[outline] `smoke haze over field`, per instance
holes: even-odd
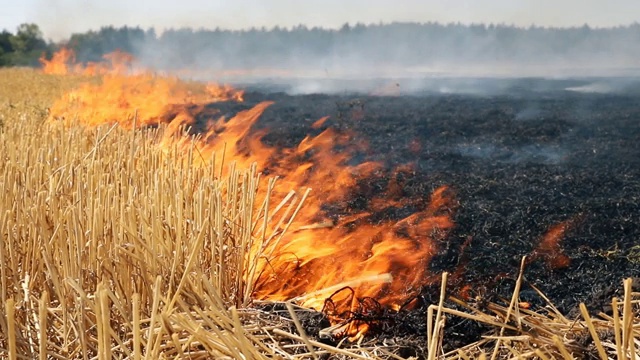
[[[301,93],[364,89],[363,80],[386,93],[425,89],[425,79],[432,79],[430,89],[439,92],[483,92],[492,87],[500,92],[502,84],[470,80],[460,80],[437,83],[433,79],[541,77],[551,78],[636,76],[640,74],[640,24],[598,29],[587,26],[568,28],[519,27],[500,25],[475,25],[424,23],[392,23],[381,25],[345,25],[338,30],[300,26],[292,29],[208,30],[179,29],[166,31],[161,34],[136,28],[104,28],[98,32],[73,35],[68,44],[76,49],[80,61],[97,61],[106,53],[119,49],[133,53],[145,67],[174,72],[189,78],[234,82],[274,82],[285,80],[292,92]],[[578,92],[587,84],[570,84]],[[598,91],[607,87],[598,85],[594,90]],[[343,80],[352,81],[347,87]],[[388,80],[398,80],[395,85]]]
[[[374,85],[385,93],[423,89],[427,78],[521,77],[636,76],[640,67],[640,28],[635,17],[640,11],[640,2],[629,0],[602,1],[598,0],[486,0],[419,1],[355,0],[296,1],[292,0],[183,1],[178,5],[167,0],[130,2],[119,0],[107,3],[72,0],[29,0],[7,4],[0,18],[4,27],[22,22],[33,21],[40,25],[46,37],[66,41],[76,50],[80,61],[98,61],[103,54],[119,49],[131,52],[145,65],[160,70],[180,71],[183,76],[199,79],[259,82],[285,79],[292,92],[340,91],[346,86],[337,80],[351,80],[351,88],[363,88],[357,81],[377,79],[393,80]],[[474,92],[480,87],[484,92],[489,84],[470,81],[431,82],[431,89],[440,92]],[[573,91],[605,91],[610,85],[573,84]]]
[[[584,77],[627,77],[640,75],[640,24],[607,28],[592,28],[586,25],[570,28],[521,27],[485,24],[396,23],[371,25],[344,25],[339,29],[313,28],[305,27],[238,30],[196,30],[189,28],[167,30],[159,34],[155,31],[128,27],[105,27],[96,32],[73,34],[67,43],[76,51],[78,61],[100,61],[103,55],[118,49],[132,53],[144,67],[175,73],[192,79],[223,81],[237,84],[284,83],[288,92],[298,93],[349,91],[376,91],[382,94],[410,93],[427,89],[442,93],[485,93],[489,91],[506,92],[511,85],[472,79],[531,77],[559,78]],[[596,85],[578,83],[567,85],[574,91],[606,92],[618,84]],[[458,79],[454,81],[440,81],[444,78]]]

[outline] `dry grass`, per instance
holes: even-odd
[[[220,165],[211,162],[204,166],[190,166],[196,154],[176,149],[162,151],[156,145],[163,129],[128,132],[113,126],[87,130],[43,123],[49,105],[53,99],[79,82],[79,78],[46,76],[27,69],[0,69],[0,91],[0,215],[0,358],[21,359],[104,359],[111,358],[146,359],[214,358],[225,359],[322,358],[399,359],[393,346],[381,347],[373,343],[342,344],[339,349],[307,338],[295,314],[305,311],[287,302],[288,316],[280,316],[251,306],[252,269],[257,257],[248,251],[273,234],[263,230],[283,231],[274,225],[281,222],[282,199],[256,199],[257,186],[270,187],[271,180],[261,179],[254,169],[233,169],[222,179]],[[549,304],[547,313],[537,313],[517,308],[518,288],[509,306],[490,304],[486,313],[458,300],[466,312],[445,307],[445,285],[440,305],[430,308],[428,322],[430,358],[608,358],[633,359],[640,356],[640,301],[627,281],[624,299],[613,299],[614,316],[590,317],[585,311],[582,319],[566,319]],[[449,316],[462,316],[493,326],[496,332],[482,341],[448,354],[442,354],[442,330]],[[286,201],[299,203],[301,196],[293,196]]]
[[[613,316],[599,313],[597,319],[588,314],[584,304],[580,304],[582,318],[568,319],[555,308],[545,295],[536,289],[541,297],[547,301],[544,311],[536,312],[519,307],[519,289],[521,288],[525,259],[523,259],[521,271],[511,299],[507,306],[490,302],[483,310],[453,297],[451,300],[466,311],[444,307],[433,306],[429,308],[429,320],[435,310],[445,314],[466,318],[493,327],[495,333],[486,335],[483,340],[451,352],[437,354],[444,359],[497,358],[506,359],[640,359],[640,293],[632,292],[632,279],[624,280],[624,299],[612,299]]]
[[[7,311],[0,321],[0,344],[11,356],[74,358],[171,358],[188,353],[193,357],[263,358],[269,352],[250,326],[240,326],[244,316],[235,309],[249,304],[252,283],[246,280],[253,259],[247,254],[259,239],[249,231],[265,224],[265,214],[275,222],[281,219],[254,198],[260,178],[254,169],[229,171],[225,179],[215,179],[220,170],[215,163],[196,167],[189,164],[195,154],[172,149],[163,151],[156,146],[161,130],[126,132],[114,127],[105,127],[89,130],[44,123],[46,97],[64,90],[55,78],[45,77],[39,82],[27,83],[39,77],[28,71],[16,71],[15,89],[26,83],[39,88],[53,84],[48,93],[36,94],[31,102],[15,105],[20,96],[3,105],[4,126],[0,135],[0,153],[4,156],[0,166],[0,220],[1,306]],[[272,234],[256,231],[264,236]]]

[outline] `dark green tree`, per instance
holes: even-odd
[[[8,57],[8,65],[19,66],[34,66],[38,65],[38,59],[48,48],[46,41],[43,39],[43,35],[37,24],[30,23],[26,23],[18,26],[16,34],[9,37],[9,41],[11,48],[11,52]]]
[[[0,33],[0,66],[7,66],[11,65],[11,59],[13,51],[12,40],[13,34],[5,30]]]

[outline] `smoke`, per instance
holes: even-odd
[[[514,120],[517,121],[530,121],[537,120],[543,118],[545,113],[540,107],[540,106],[536,104],[532,104],[532,105],[522,110],[515,115]]]
[[[585,26],[573,28],[546,28],[538,27],[520,28],[511,26],[446,24],[393,23],[366,25],[345,25],[339,29],[310,28],[303,26],[292,28],[253,29],[238,31],[216,29],[212,30],[175,29],[151,36],[135,47],[135,52],[144,65],[163,71],[179,71],[182,76],[198,80],[211,80],[259,86],[269,83],[292,94],[357,92],[391,95],[415,94],[421,92],[475,94],[492,94],[510,92],[516,86],[512,80],[516,78],[546,78],[559,82],[569,79],[588,79],[596,77],[626,77],[640,75],[640,24],[623,27],[596,29]],[[572,84],[551,90],[602,92],[624,87],[610,80],[606,85]],[[547,91],[540,83],[532,82],[528,91]]]
[[[407,0],[401,7],[389,0],[319,1],[272,0],[268,1],[242,0],[234,2],[183,1],[178,5],[167,0],[128,2],[116,0],[107,4],[67,0],[33,1],[31,18],[40,25],[48,38],[57,39],[101,26],[136,27],[146,32],[144,39],[111,35],[101,38],[101,31],[95,31],[96,37],[86,41],[79,60],[93,60],[116,48],[131,49],[144,65],[158,70],[175,72],[186,78],[226,82],[278,89],[294,94],[355,92],[385,95],[428,93],[480,95],[511,92],[516,85],[508,81],[513,78],[538,77],[557,79],[640,75],[640,24],[616,26],[633,22],[633,9],[640,10],[640,3],[607,3],[591,0],[556,2],[548,0],[512,2],[496,0],[478,6],[463,0],[446,2]],[[619,85],[578,83],[562,87],[563,91],[618,91]],[[417,23],[431,19],[441,22]],[[502,81],[485,81],[486,77]]]
[[[514,163],[533,163],[549,165],[557,165],[561,164],[568,158],[569,152],[561,146],[553,145],[532,144],[514,147],[501,146],[490,143],[481,143],[477,144],[459,144],[453,147],[455,153],[467,157],[489,159],[495,162]]]
[[[640,93],[640,79],[636,74],[624,77],[613,77],[593,79],[580,85],[567,87],[565,90],[572,92],[582,93],[603,94],[636,94]]]

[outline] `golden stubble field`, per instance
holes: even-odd
[[[275,180],[260,177],[255,166],[245,169],[209,161],[193,166],[196,156],[188,146],[158,147],[164,127],[129,131],[115,125],[89,127],[47,122],[52,102],[80,83],[100,79],[68,75],[46,75],[31,69],[0,69],[0,306],[0,358],[19,359],[158,359],[224,359],[323,358],[399,359],[392,346],[341,343],[338,348],[309,339],[294,313],[303,311],[290,302],[283,305],[291,316],[272,315],[252,305],[253,282],[258,261],[268,242],[281,237],[302,202],[291,197],[270,196]],[[430,358],[579,358],[583,357],[633,359],[640,349],[637,294],[632,293],[631,281],[625,282],[625,298],[613,300],[614,316],[592,317],[583,309],[582,319],[568,319],[548,305],[549,313],[540,314],[517,308],[517,287],[509,307],[493,306],[489,315],[467,307],[467,312],[434,305],[429,310],[427,350]],[[495,333],[479,343],[444,355],[440,349],[445,316],[462,316],[494,327]]]
[[[187,355],[193,358],[264,358],[268,352],[258,331],[238,308],[248,305],[251,283],[244,280],[253,259],[246,253],[256,240],[248,229],[265,226],[264,213],[277,222],[278,216],[265,211],[269,203],[254,204],[259,178],[254,169],[236,170],[232,167],[223,180],[215,180],[216,163],[190,167],[188,154],[155,146],[160,130],[124,131],[114,126],[84,128],[46,122],[49,107],[55,99],[85,79],[79,77],[46,75],[29,69],[2,69],[0,73],[0,153],[2,157],[0,164],[0,255],[1,271],[0,298],[4,315],[0,320],[0,357],[19,358],[180,358]],[[267,179],[260,186],[270,186]]]

